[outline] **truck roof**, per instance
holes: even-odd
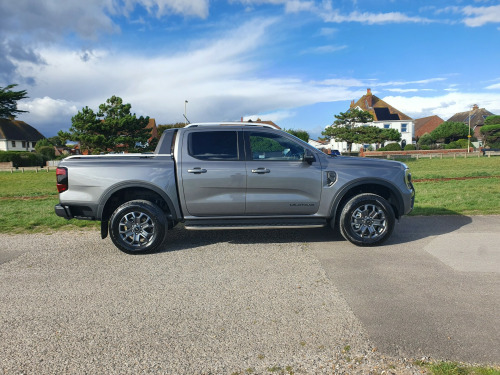
[[[255,123],[241,122],[207,122],[205,123],[194,123],[188,124],[185,128],[193,127],[206,126],[210,126],[214,127],[219,126],[244,126],[263,127],[275,129],[280,129],[276,126],[274,126],[269,124],[254,122]]]

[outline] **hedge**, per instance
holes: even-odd
[[[14,167],[21,167],[38,166],[43,167],[48,159],[42,155],[37,153],[28,152],[8,151],[0,151],[0,162],[12,162]]]

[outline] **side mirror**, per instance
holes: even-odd
[[[309,150],[305,149],[303,157],[303,161],[306,162],[311,165],[315,160],[315,157]]]

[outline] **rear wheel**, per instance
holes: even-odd
[[[118,207],[111,216],[109,226],[110,232],[110,236],[114,244],[121,250],[127,253],[144,253],[156,251],[164,243],[167,233],[167,219],[165,214],[158,206],[151,202],[144,200],[133,200],[125,203]]]
[[[381,244],[389,238],[394,228],[395,222],[395,214],[390,204],[383,198],[377,195],[365,193],[355,196],[346,203],[341,212],[339,225],[341,233],[345,239],[358,246],[373,246]]]

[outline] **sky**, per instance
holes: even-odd
[[[16,90],[27,90],[29,98],[18,102],[18,108],[30,112],[18,116],[48,137],[71,127],[71,118],[87,105],[94,110],[114,94],[132,105],[132,113],[155,118],[157,125],[184,122],[184,112],[191,122],[234,121],[253,119],[271,120],[283,128],[307,130],[314,139],[335,120],[334,115],[347,110],[352,99],[356,101],[371,87],[372,93],[414,119],[436,114],[447,121],[454,113],[468,111],[473,104],[500,115],[500,0],[490,0],[204,0],[0,0],[0,87],[18,83]]]

